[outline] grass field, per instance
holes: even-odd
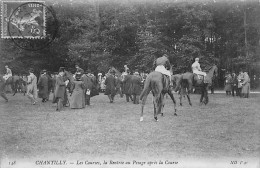
[[[55,105],[50,102],[31,105],[29,100],[20,93],[13,97],[8,93],[9,102],[5,104],[4,99],[0,99],[0,167],[55,167],[34,164],[39,160],[67,160],[67,167],[142,167],[136,161],[146,162],[143,167],[222,167],[260,167],[260,94],[254,94],[248,99],[228,97],[224,94],[209,95],[210,103],[206,106],[199,106],[199,95],[191,95],[192,107],[188,105],[187,99],[183,99],[183,107],[178,105],[177,112],[178,116],[173,116],[173,108],[171,100],[166,98],[165,117],[159,117],[159,122],[154,122],[153,117],[152,98],[150,94],[145,107],[144,122],[139,122],[140,106],[125,102],[125,98],[116,97],[115,103],[111,104],[106,96],[102,94],[91,99],[91,105],[83,109],[71,109],[67,107],[61,112],[55,112]],[[111,161],[130,161],[130,165],[111,164],[107,165],[102,164],[104,160]],[[101,161],[98,165],[93,164],[75,165],[76,161]],[[159,165],[160,159],[164,164]],[[149,161],[158,163],[148,164]],[[179,102],[176,93],[175,98]],[[173,162],[167,164],[167,160]]]

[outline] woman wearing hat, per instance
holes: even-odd
[[[29,74],[27,82],[27,96],[31,101],[33,105],[35,105],[37,101],[36,102],[37,96],[37,78],[34,74],[33,72],[35,71],[31,68],[29,71]]]
[[[77,73],[75,77],[76,77],[76,81],[75,79],[72,90],[73,91],[70,102],[70,108],[74,109],[78,109],[85,108],[85,97],[84,92],[85,86],[83,82],[82,80],[81,82],[81,74],[79,73]]]
[[[48,88],[48,82],[47,71],[44,69],[41,73],[41,74],[38,81],[38,86],[39,90],[38,95],[39,98],[42,98],[42,102],[46,102],[48,98],[49,93]]]

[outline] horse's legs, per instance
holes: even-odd
[[[205,92],[204,97],[205,95],[205,101],[204,102],[206,106],[209,100],[208,99],[208,90],[209,89],[205,88]]]
[[[204,88],[203,86],[201,92],[200,105],[202,105],[204,96],[204,91],[205,93]]]
[[[17,83],[13,83],[12,88],[14,92],[13,97],[17,92],[17,87],[18,89]]]
[[[192,106],[192,104],[190,98],[189,93],[188,91],[187,96],[190,106]]]
[[[174,98],[173,94],[171,90],[167,90],[169,91],[167,92],[171,98],[174,104],[174,115],[177,116],[177,112],[176,114],[177,111],[176,106],[176,102]]]
[[[162,101],[161,112],[161,116],[164,116],[164,108],[165,104],[164,95],[163,95],[162,99],[163,97]],[[166,93],[166,95],[167,95],[167,94]]]
[[[179,93],[180,105],[181,107],[182,105],[182,91],[180,89]]]
[[[148,91],[143,95],[141,105],[141,109],[140,120],[142,123],[143,119],[143,114],[144,108],[148,95],[150,91]],[[148,92],[148,93],[147,94],[147,92]]]
[[[163,98],[160,96],[162,96],[160,92],[159,94],[155,94],[154,97],[153,101],[154,105],[154,117],[155,121],[158,121],[157,115],[159,114],[161,110],[161,105],[163,104],[160,104],[160,100],[162,100],[159,98]]]

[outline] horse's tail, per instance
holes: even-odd
[[[150,87],[151,81],[149,77],[147,77],[145,81],[143,90],[140,95],[140,100],[142,100],[145,95],[149,94],[150,90],[151,90]]]

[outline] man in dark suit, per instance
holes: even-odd
[[[42,102],[46,102],[48,98],[49,94],[48,83],[47,71],[44,69],[41,73],[41,74],[38,81],[38,86],[39,90],[38,95],[39,98],[42,98]]]
[[[90,71],[85,71],[81,78],[81,79],[85,85],[85,89],[83,90],[85,95],[85,103],[86,105],[90,105],[90,101],[91,93],[93,85],[93,81],[91,77],[91,76],[88,75],[88,72]]]
[[[237,77],[234,71],[232,74],[231,86],[232,88],[232,96],[234,97],[235,96],[235,92],[236,92],[236,96],[238,96],[238,91],[237,93],[238,89],[237,91],[238,82]]]
[[[126,101],[129,102],[129,97],[131,100],[132,102],[133,100],[133,99],[131,95],[131,88],[130,90],[131,86],[131,82],[132,74],[131,76],[129,72],[128,74],[123,77],[123,94],[127,95],[126,96]]]
[[[111,70],[109,75],[107,77],[105,81],[106,88],[105,93],[106,96],[107,94],[110,101],[110,103],[113,103],[115,94],[116,94],[116,86],[115,71],[113,70]]]
[[[55,91],[54,95],[55,97],[55,101],[53,102],[57,103],[57,107],[56,111],[60,111],[62,109],[63,105],[64,98],[66,89],[66,84],[65,84],[63,76],[64,76],[65,69],[62,67],[60,67],[58,76],[56,78]]]

